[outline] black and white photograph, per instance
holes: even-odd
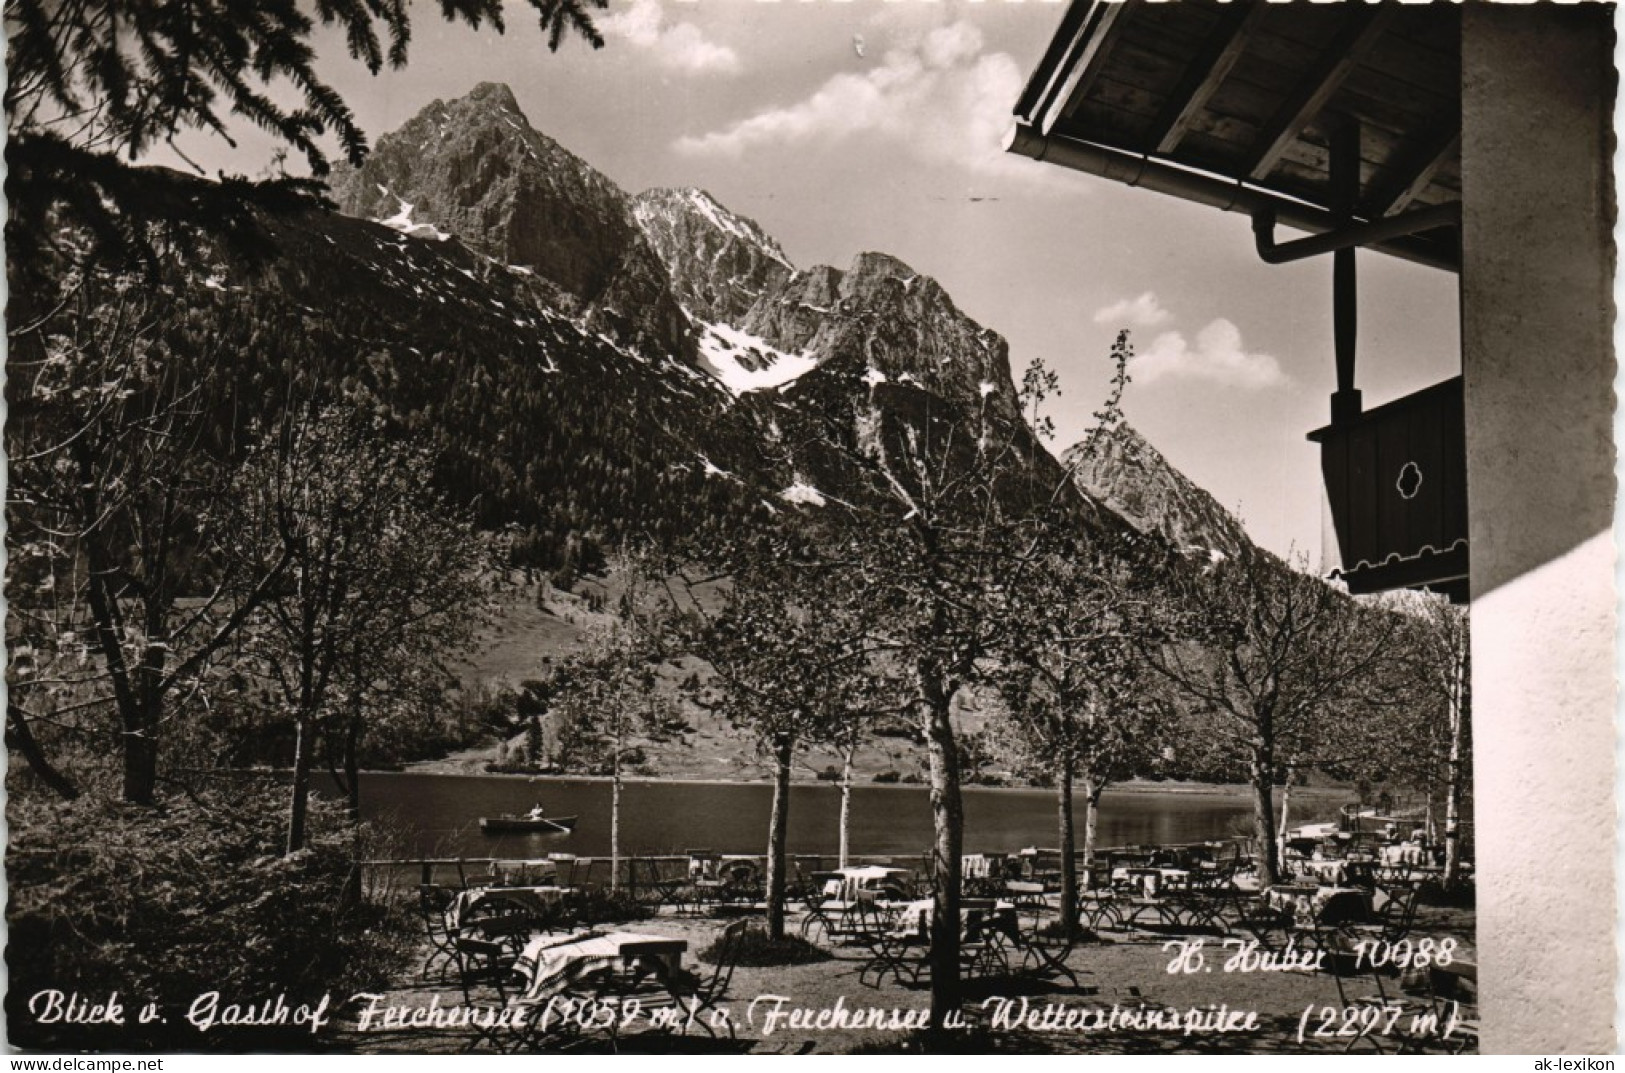
[[[1179,0],[6,0],[5,717],[6,1043],[22,1054],[642,1055],[961,1054],[1611,1054],[1616,1052],[1615,5]]]

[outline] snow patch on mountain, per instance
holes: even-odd
[[[759,248],[764,254],[793,271],[793,267],[773,239],[764,232],[738,217],[715,201],[706,191],[689,188],[678,192],[680,197],[712,226]]]
[[[452,237],[449,233],[441,231],[431,223],[413,223],[412,216],[414,205],[396,196],[400,208],[395,216],[374,221],[410,237],[444,241]],[[380,185],[379,189],[387,194],[388,190]]]
[[[802,480],[798,479],[780,493],[780,498],[791,503],[820,507],[826,505],[826,497],[814,487]]]
[[[817,367],[817,359],[806,353],[789,354],[773,347],[760,338],[726,324],[715,324],[699,321],[704,330],[699,342],[700,364],[737,396],[749,392],[784,387]]]

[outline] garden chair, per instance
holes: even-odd
[[[1433,964],[1421,970],[1402,971],[1397,967],[1357,956],[1357,936],[1373,930],[1326,924],[1316,926],[1314,942],[1327,954],[1323,966],[1334,978],[1339,1000],[1340,1024],[1381,1024],[1383,1031],[1364,1032],[1349,1039],[1345,1051],[1369,1048],[1380,1053],[1462,1053],[1477,1049],[1479,1023],[1476,1005],[1476,965],[1458,960],[1444,967]],[[1471,996],[1465,995],[1462,980],[1471,981]],[[1403,907],[1396,912],[1402,917],[1409,911]]]
[[[718,1034],[706,1012],[713,1011],[726,994],[753,922],[738,919],[725,927],[716,945],[717,960],[709,972],[680,969],[674,972],[604,973],[597,975],[583,992],[590,1006],[604,1012],[605,1030],[612,1048],[617,1049],[622,1028],[634,1021],[648,1025],[661,1018],[660,1011],[671,1011],[661,1022],[665,1031],[680,1026],[680,1034],[686,1035],[690,1026],[698,1024],[713,1040]],[[732,1017],[726,1023],[730,1039],[738,1038]],[[638,1012],[635,1019],[629,1015],[634,1008]]]
[[[815,872],[810,877],[809,889],[802,900],[805,914],[800,931],[803,938],[810,938],[814,926],[822,929],[826,943],[840,927],[844,916],[851,908],[852,904],[831,890],[839,890],[841,875],[835,872]]]
[[[1385,898],[1380,906],[1374,909],[1369,920],[1349,922],[1339,926],[1351,940],[1378,940],[1394,943],[1407,937],[1414,922],[1420,889],[1412,886],[1401,886],[1379,891]]]
[[[859,969],[859,983],[868,983],[869,973],[875,974],[872,986],[878,988],[889,971],[899,984],[917,982],[921,971],[920,960],[929,949],[929,939],[925,929],[923,916],[917,915],[911,919],[903,919],[885,927],[876,927],[862,934],[858,939],[867,949],[868,959]]]
[[[993,900],[965,899],[961,902],[962,924],[962,936],[960,946],[961,973],[965,979],[1010,975],[1010,968],[1008,953],[1015,940],[1013,929],[1007,926],[1005,916],[998,911]]]
[[[1124,925],[1123,908],[1119,894],[1107,885],[1086,890],[1080,890],[1077,898],[1079,919],[1093,931],[1098,932],[1105,929],[1120,930]]]
[[[715,1009],[718,1002],[726,995],[752,925],[748,920],[738,920],[729,924],[724,930],[717,947],[717,960],[709,976],[690,973],[678,980],[674,989],[690,1009],[690,1017],[685,1021],[684,1034],[689,1022],[698,1022],[713,1039],[716,1033],[708,1018],[701,1016],[705,1011]],[[727,1024],[730,1038],[737,1038],[733,1019],[729,1018]]]
[[[447,925],[447,916],[456,892],[448,888],[432,884],[419,885],[419,914],[424,924],[429,946],[429,952],[420,971],[420,978],[428,979],[431,967],[438,961],[442,962],[441,977],[456,967],[455,934]]]
[[[1022,922],[1019,933],[1019,944],[1022,954],[1021,973],[1039,980],[1065,977],[1075,990],[1081,987],[1075,971],[1066,963],[1077,942],[1076,930],[1062,927],[1062,915],[1058,909],[1039,902],[1024,908],[1018,907],[1018,920]]]
[[[1261,895],[1240,895],[1235,902],[1236,917],[1230,924],[1230,929],[1252,936],[1264,950],[1273,952],[1283,948],[1296,929],[1296,918],[1291,907],[1275,907],[1266,902]]]
[[[722,887],[719,900],[726,903],[755,903],[763,897],[764,884],[761,866],[752,860],[735,860],[726,862],[721,875]]]
[[[511,946],[500,937],[490,938],[464,933],[454,939],[454,953],[458,979],[465,1007],[482,1007],[489,1010],[500,1010],[507,1007],[512,997],[523,992],[525,977]],[[470,1020],[471,1036],[463,1050],[472,1051],[484,1042],[499,1051],[507,1050],[510,1042],[500,1035],[509,1030],[496,1018],[483,1025],[478,1018]]]
[[[568,887],[576,886],[576,874],[579,862],[576,854],[562,853],[548,853],[548,859],[554,864],[555,880],[560,886]]]
[[[482,898],[467,912],[459,923],[459,937],[494,942],[506,948],[512,957],[517,957],[531,936],[538,931],[550,930],[555,925],[532,904],[496,894]]]

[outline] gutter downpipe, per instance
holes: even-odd
[[[1257,251],[1264,263],[1277,265],[1357,246],[1375,247],[1385,241],[1441,227],[1460,228],[1462,223],[1462,204],[1458,201],[1412,211],[1366,223],[1350,225],[1341,229],[1279,244],[1274,241],[1273,233],[1277,221],[1275,209],[1266,207],[1255,210],[1252,215]]]
[[[1451,272],[1460,272],[1460,265],[1429,244],[1405,241],[1413,232],[1460,222],[1460,206],[1440,206],[1345,229],[1334,214],[1231,180],[1221,179],[1100,145],[1056,136],[1045,136],[1026,124],[1016,123],[1005,136],[1005,151],[1119,182],[1257,218],[1268,213],[1271,228],[1277,222],[1318,237],[1269,247],[1276,250],[1296,250],[1299,242],[1331,243],[1286,259],[1331,251],[1352,244],[1326,232],[1343,232],[1347,236],[1368,228],[1380,233],[1376,240],[1358,236],[1354,241],[1406,260]],[[1455,215],[1417,226],[1422,215],[1451,212]]]

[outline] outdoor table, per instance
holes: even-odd
[[[974,913],[991,914],[993,925],[989,930],[996,930],[1013,937],[1017,934],[1016,905],[1010,901],[1001,899],[994,901],[990,909],[985,901],[967,908],[962,904],[961,917],[967,919]],[[934,912],[934,900],[928,898],[911,901],[901,905],[898,930],[929,935]]]
[[[1384,894],[1353,887],[1276,885],[1263,891],[1263,902],[1272,908],[1290,911],[1300,926],[1311,926],[1317,923],[1335,924],[1369,922],[1387,900]]]
[[[1416,843],[1406,842],[1380,847],[1379,851],[1380,859],[1384,865],[1394,866],[1399,865],[1418,866],[1431,863],[1423,847]]]
[[[1174,888],[1184,886],[1188,880],[1190,874],[1189,870],[1170,867],[1116,867],[1111,874],[1113,884],[1132,883],[1140,888],[1147,897],[1155,897],[1160,888]]]
[[[686,940],[663,936],[624,932],[601,933],[588,931],[565,936],[541,936],[531,940],[523,950],[517,964],[528,977],[523,998],[526,1003],[541,1003],[593,975],[604,973],[629,973],[639,976],[654,974],[667,981],[679,972],[683,955],[688,945]]]
[[[826,883],[825,894],[844,900],[854,900],[858,890],[879,888],[887,878],[908,876],[908,870],[874,865],[862,866],[853,866],[837,869],[834,877]]]
[[[1311,859],[1295,862],[1300,875],[1330,882],[1335,885],[1344,883],[1348,876],[1348,862],[1341,859]]]
[[[517,904],[540,914],[545,914],[565,896],[573,893],[575,889],[548,885],[528,887],[494,887],[470,889],[459,893],[446,910],[446,923],[449,930],[455,933],[466,918],[482,905],[505,902]]]
[[[1018,945],[1022,942],[1015,904],[1005,900],[996,900],[990,905],[984,900],[971,900],[973,904],[962,907],[962,958],[968,953],[979,950],[963,968],[967,975],[989,975],[1009,970],[1004,951],[1007,945]],[[919,899],[902,905],[896,926],[882,940],[875,966],[888,965],[901,968],[910,949],[917,949],[922,956],[928,956],[934,909],[933,899]],[[978,927],[974,919],[979,913],[981,917]]]
[[[1047,887],[1045,883],[1015,880],[1004,883],[1005,892],[1010,895],[1013,902],[1020,906],[1032,907],[1046,904]]]

